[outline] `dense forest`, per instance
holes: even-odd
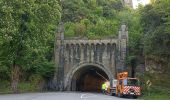
[[[168,0],[154,1],[150,4],[145,6],[139,6],[139,8],[135,10],[123,4],[121,0],[65,0],[61,2],[57,0],[0,0],[0,70],[0,93],[3,92],[9,93],[11,90],[11,88],[14,93],[18,92],[41,91],[46,83],[53,79],[54,73],[55,71],[53,59],[54,61],[54,48],[55,36],[57,36],[57,27],[60,21],[64,21],[65,37],[75,37],[92,39],[111,38],[116,38],[120,24],[125,22],[128,26],[129,36],[129,51],[126,62],[129,67],[134,67],[141,62],[145,62],[145,65],[148,70],[144,74],[145,78],[143,80],[151,79],[153,82],[153,86],[157,86],[166,87],[170,88],[170,81],[166,81],[170,78],[169,74],[170,68],[170,3]]]
[[[151,80],[153,84],[153,90],[157,91],[161,90],[168,94],[170,94],[169,92],[170,86],[170,80],[169,82],[170,74],[169,75],[170,67],[170,30],[169,32],[170,24],[170,7],[169,9],[170,2],[167,0],[160,0],[162,1],[157,1],[152,4],[153,5],[148,5],[143,8],[141,8],[140,13],[140,18],[142,30],[142,35],[143,41],[142,39],[143,47],[143,55],[145,58],[145,64],[146,68],[149,73],[146,73],[146,74]]]

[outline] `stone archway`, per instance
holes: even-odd
[[[101,88],[100,88],[102,83],[107,80],[109,80],[113,78],[114,78],[113,74],[111,74],[110,70],[109,70],[101,64],[93,63],[82,63],[72,68],[67,75],[65,79],[66,79],[65,82],[65,89],[71,91],[80,91],[99,92]]]
[[[56,39],[55,50],[55,62],[56,72],[54,78],[54,86],[56,90],[61,90],[59,91],[67,90],[71,90],[71,81],[74,76],[75,73],[80,69],[88,66],[92,66],[101,70],[108,76],[108,79],[115,78],[116,78],[116,74],[117,72],[125,70],[125,62],[124,62],[126,57],[128,38],[128,29],[127,27],[124,23],[120,28],[118,37],[116,38],[109,38],[101,39],[91,40],[84,38],[85,39],[77,38],[65,38],[64,40],[64,33],[59,33],[60,35],[58,39]]]

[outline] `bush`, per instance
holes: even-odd
[[[33,74],[35,75],[31,75],[29,79],[29,80],[31,84],[31,86],[33,86],[36,92],[37,91],[41,91],[43,89],[44,83],[44,79],[42,78],[43,77],[37,74]]]
[[[11,89],[10,91],[10,82],[5,80],[0,80],[0,93],[10,93]]]
[[[20,82],[18,86],[19,91],[20,93],[27,92],[32,92],[36,91],[36,89],[34,85],[29,82]]]

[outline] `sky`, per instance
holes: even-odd
[[[137,8],[139,4],[145,5],[150,3],[150,0],[132,0],[133,4],[133,8],[136,9]]]

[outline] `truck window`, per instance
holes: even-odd
[[[133,85],[138,86],[139,86],[139,81],[136,79],[128,79],[127,84],[129,86],[133,86],[131,85],[135,86]]]
[[[127,85],[127,79],[124,79],[123,82],[124,85]]]

